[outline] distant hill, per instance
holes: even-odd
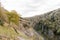
[[[40,33],[39,34],[44,36],[44,38],[48,38],[45,40],[60,40],[60,8],[46,13],[43,15],[38,15],[33,17],[29,17],[25,18],[25,20],[29,20],[30,22],[31,27],[32,27],[38,32],[36,33]]]

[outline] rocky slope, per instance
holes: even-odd
[[[19,16],[15,10],[14,12],[14,10],[10,12],[5,9],[2,7],[0,7],[0,40],[43,40],[43,37],[38,34],[28,23],[30,22],[26,20]]]
[[[45,39],[46,40],[60,40],[60,8],[46,13],[43,15],[38,15],[33,17],[25,18],[25,20],[29,20],[30,22],[31,27],[33,27],[37,32],[38,33],[44,37]]]

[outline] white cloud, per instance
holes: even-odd
[[[19,12],[17,13],[20,13],[23,17],[27,17],[36,15],[43,14],[45,12],[47,12],[55,9],[60,8],[60,0],[1,0],[1,2],[6,9],[9,10],[9,11],[14,9],[15,10]]]

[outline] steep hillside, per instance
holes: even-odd
[[[14,10],[10,12],[5,9],[2,7],[0,7],[0,40],[43,40],[43,37],[41,36],[31,27],[30,26],[28,23],[30,22],[26,20],[25,20],[16,13],[18,12],[14,11]]]

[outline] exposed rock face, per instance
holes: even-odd
[[[28,18],[25,19],[28,20],[30,21],[31,28],[32,26],[39,34],[44,36],[45,40],[60,40],[60,9],[58,9],[53,11],[43,14],[45,15],[40,15]]]

